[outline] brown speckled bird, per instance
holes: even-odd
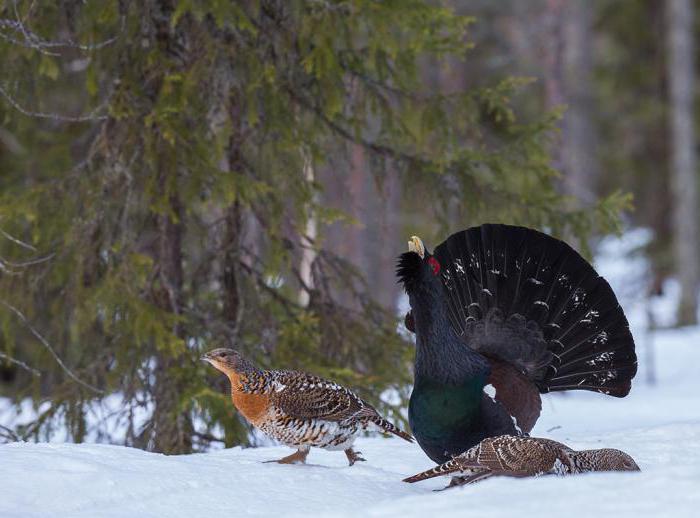
[[[434,468],[403,480],[412,483],[439,476],[459,473],[446,488],[473,483],[494,476],[526,477],[550,474],[567,475],[596,471],[639,471],[639,467],[629,455],[617,449],[603,449],[576,451],[561,443],[549,439],[504,435],[485,439],[465,452]]]
[[[311,446],[332,450],[343,450],[351,466],[357,461],[364,461],[359,452],[353,450],[352,445],[357,435],[372,426],[386,433],[392,433],[410,442],[414,441],[412,437],[381,417],[373,407],[347,388],[317,376],[295,371],[261,370],[235,350],[220,347],[207,353],[201,357],[230,379],[233,404],[246,420],[269,436],[288,446],[298,448],[294,454],[272,462],[287,463],[304,463]]]

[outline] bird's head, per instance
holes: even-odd
[[[595,464],[598,471],[640,471],[639,467],[631,456],[624,452],[616,449],[608,448],[595,450],[597,461]]]
[[[441,266],[438,260],[425,247],[422,240],[416,236],[412,236],[408,243],[408,251],[400,255],[397,264],[397,275],[406,292],[410,295],[420,290],[421,288],[426,289],[439,285]]]
[[[220,371],[228,375],[233,374],[238,374],[257,370],[256,366],[237,351],[229,348],[217,348],[202,355],[200,359],[207,362]]]

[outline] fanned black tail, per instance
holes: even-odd
[[[467,345],[485,355],[509,362],[517,367],[535,382],[541,392],[577,389],[590,390],[620,397],[627,395],[637,368],[634,343],[625,315],[607,281],[598,275],[591,265],[567,244],[550,236],[528,228],[494,224],[487,224],[453,234],[435,250],[448,302],[451,324]]]

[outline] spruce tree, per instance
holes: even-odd
[[[28,397],[37,405],[37,419],[4,433],[15,438],[44,439],[65,425],[69,439],[116,442],[168,453],[190,452],[220,441],[228,446],[249,441],[248,432],[231,408],[223,381],[197,361],[207,348],[233,344],[265,366],[307,370],[353,386],[374,403],[387,388],[405,396],[412,346],[397,330],[398,317],[374,301],[371,289],[359,273],[324,245],[324,231],[330,223],[353,224],[349,217],[323,201],[323,183],[312,173],[322,168],[340,176],[347,173],[350,146],[360,146],[369,158],[367,171],[380,185],[389,167],[397,172],[411,223],[430,237],[486,220],[523,224],[578,237],[583,243],[591,231],[614,228],[622,197],[603,199],[594,210],[576,211],[558,194],[548,152],[552,114],[525,121],[514,110],[510,97],[527,82],[512,78],[458,92],[434,92],[422,82],[421,63],[453,57],[469,59],[468,18],[426,1],[222,0],[61,1],[50,5],[0,0],[0,274],[0,361],[12,380],[0,386],[16,402]],[[396,235],[397,254],[403,250],[406,236]],[[96,407],[111,415],[103,421],[94,415]]]

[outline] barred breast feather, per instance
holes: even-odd
[[[348,389],[332,381],[306,373],[294,371],[261,371],[241,378],[240,387],[234,387],[233,394],[234,402],[238,408],[245,407],[247,400],[263,397],[267,403],[266,412],[257,419],[251,422],[271,437],[289,446],[306,445],[334,450],[347,448],[361,431],[373,428],[396,435],[408,441],[412,438],[381,417],[375,408]]]

